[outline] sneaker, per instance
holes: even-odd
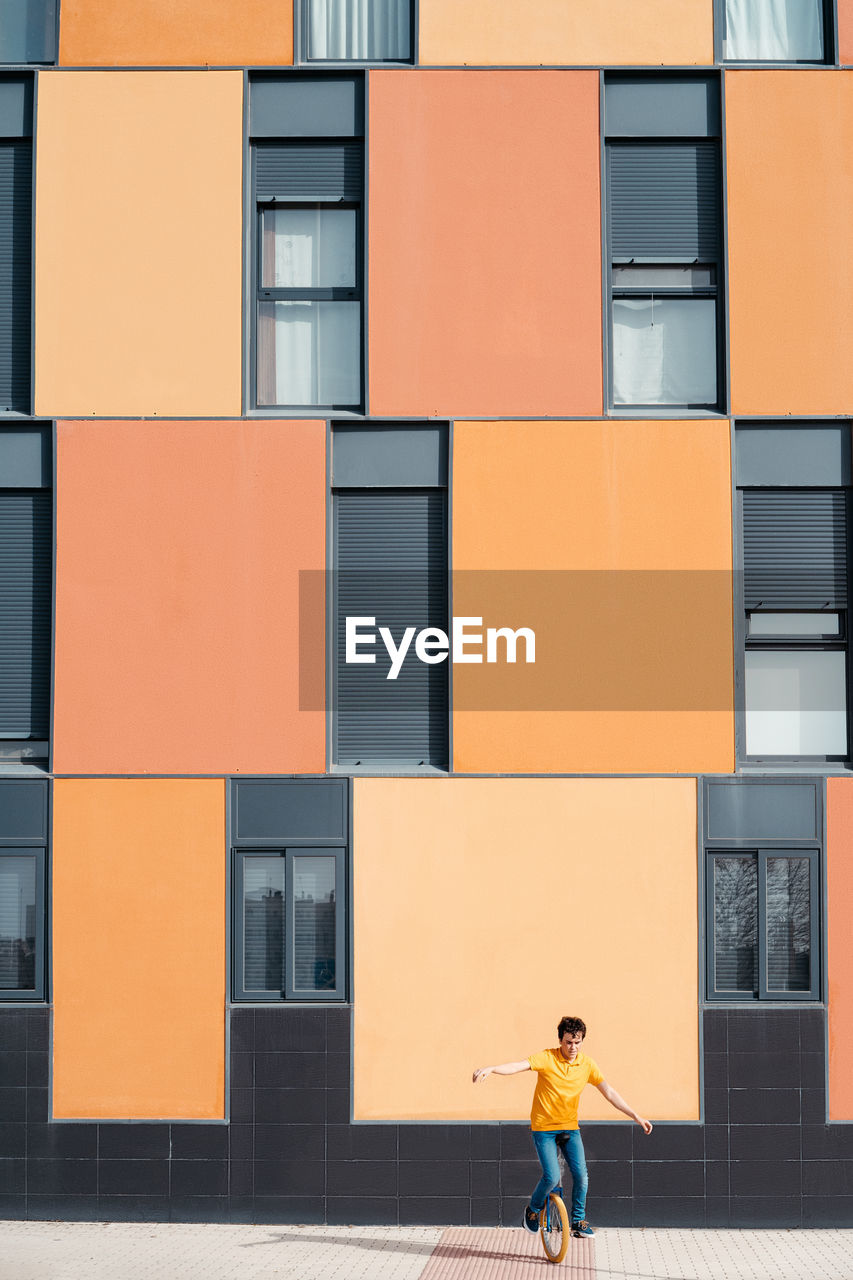
[[[571,1229],[571,1235],[574,1237],[593,1237],[595,1234],[594,1230],[586,1220],[572,1222]]]
[[[525,1229],[532,1233],[538,1233],[539,1229],[539,1214],[532,1210],[529,1204],[525,1208],[523,1214],[522,1224]]]

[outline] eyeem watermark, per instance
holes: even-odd
[[[449,659],[454,663],[480,664],[498,662],[498,640],[503,642],[503,661],[512,664],[517,663],[518,641],[523,639],[526,664],[535,663],[535,632],[529,628],[488,627],[485,633],[485,659],[483,654],[484,638],[482,629],[483,617],[453,617],[450,636],[440,628],[424,628],[417,632],[414,626],[406,627],[398,644],[387,626],[379,626],[378,633],[392,663],[385,679],[396,680],[414,641],[414,656],[425,664],[437,664]],[[376,664],[376,653],[364,651],[377,645],[376,617],[367,616],[347,616],[345,620],[345,660],[347,664]]]

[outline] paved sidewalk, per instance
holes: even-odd
[[[550,1268],[535,1238],[518,1229],[273,1226],[35,1222],[0,1222],[0,1280],[333,1280],[520,1280],[561,1276],[561,1280],[853,1280],[853,1230],[792,1231],[745,1231],[602,1229],[594,1241],[574,1241],[561,1268]]]

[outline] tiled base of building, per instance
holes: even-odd
[[[231,1124],[48,1122],[49,1010],[0,1009],[0,1219],[366,1224],[515,1225],[539,1174],[527,1127],[519,1124],[350,1124],[350,1018],[349,1009],[239,1009],[231,1013]],[[611,1226],[806,1227],[853,1226],[853,1126],[825,1124],[825,1011],[761,1009],[705,1011],[705,1124],[658,1124],[650,1138],[623,1122],[583,1126],[590,1173],[589,1220]]]

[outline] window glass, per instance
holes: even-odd
[[[336,947],[335,858],[327,855],[304,856],[300,855],[293,858],[293,915],[294,991],[303,992],[335,990],[336,974]]]
[[[262,405],[319,405],[356,406],[361,400],[360,301],[268,301],[259,305],[258,334],[258,402]]]
[[[751,612],[748,618],[748,634],[749,638],[778,636],[812,638],[837,637],[842,636],[840,613],[806,612],[789,613]]]
[[[784,992],[809,992],[811,987],[810,960],[810,864],[807,858],[781,857],[768,857],[766,873],[766,911],[767,985],[769,990]]]
[[[306,0],[307,52],[310,59],[372,61],[389,60],[408,60],[411,55],[410,0]]]
[[[36,984],[37,872],[35,856],[0,856],[0,990],[23,991],[35,991]]]
[[[725,33],[723,56],[729,60],[760,61],[822,61],[824,57],[823,0],[726,0]]]
[[[612,283],[615,288],[653,287],[660,288],[679,288],[690,289],[716,286],[716,268],[712,265],[669,265],[617,264],[612,267]]]
[[[294,208],[263,211],[262,286],[292,288],[333,287],[354,287],[356,283],[356,210],[339,210]]]
[[[245,857],[243,864],[243,929],[244,949],[243,962],[244,984],[247,991],[284,991],[284,944],[285,859],[279,855],[252,855]]]
[[[50,63],[55,60],[56,34],[56,0],[0,0],[0,62],[5,64]]]
[[[742,992],[753,993],[757,990],[758,869],[755,856],[715,857],[714,862],[714,986],[716,992]]]
[[[843,651],[780,651],[748,650],[745,657],[746,746],[748,755],[793,756],[847,756],[846,656]]]
[[[613,303],[613,401],[623,405],[711,405],[717,402],[716,306],[714,299],[697,298],[650,297],[646,298],[614,298]]]

